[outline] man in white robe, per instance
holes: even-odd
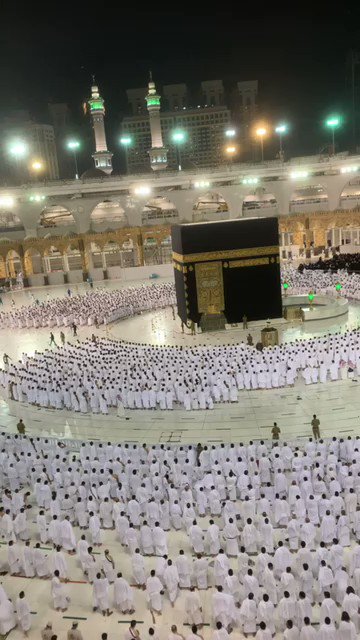
[[[122,613],[127,614],[133,614],[135,610],[134,605],[133,591],[128,582],[123,577],[121,573],[118,573],[116,578],[114,582],[114,604]]]
[[[199,553],[196,558],[193,562],[193,574],[196,585],[198,589],[208,589],[208,560],[200,555]]]
[[[170,559],[167,562],[167,566],[164,571],[163,577],[163,581],[167,589],[171,606],[174,607],[175,602],[178,592],[179,581],[179,577],[176,565],[174,565]]]
[[[203,614],[201,601],[200,596],[196,591],[195,593],[195,589],[192,585],[189,592],[186,596],[185,602],[185,606],[186,620],[189,625],[195,624],[198,626],[203,624]]]
[[[162,600],[163,586],[159,579],[155,574],[155,570],[151,570],[150,575],[146,581],[146,593],[147,599],[149,603],[150,611],[154,611],[160,615],[162,611]]]
[[[30,607],[28,601],[26,600],[24,591],[21,591],[16,601],[16,612],[18,623],[25,636],[27,636],[29,631],[31,627],[31,616]]]
[[[254,598],[254,594],[250,593],[247,598],[244,599],[240,607],[239,614],[239,621],[241,629],[244,634],[249,634],[247,633],[256,634],[257,607]]]
[[[190,542],[193,548],[195,554],[201,553],[200,554],[204,553],[204,538],[202,530],[200,526],[198,525],[196,520],[194,520],[188,531],[189,539],[190,537]]]
[[[70,598],[68,597],[67,592],[59,576],[59,572],[55,571],[53,577],[51,581],[51,592],[53,599],[53,604],[56,611],[60,611],[65,612],[67,609],[70,602]]]
[[[76,545],[76,540],[72,524],[71,524],[69,516],[66,516],[64,520],[61,523],[61,528],[60,532],[61,538],[61,545],[67,552],[75,553]]]
[[[191,584],[191,571],[190,562],[188,558],[185,554],[183,549],[179,549],[179,554],[175,560],[175,564],[177,568],[179,577],[179,589],[186,589],[190,588]]]
[[[215,624],[219,620],[228,632],[235,625],[236,619],[236,609],[233,596],[229,594],[224,593],[221,586],[217,586],[217,592],[214,593],[212,597],[212,613]]]
[[[109,592],[109,583],[107,578],[102,577],[102,573],[97,573],[97,574],[93,582],[93,609],[95,612],[98,608],[101,611],[103,616],[109,616],[113,613],[110,609]]]

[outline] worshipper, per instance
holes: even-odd
[[[315,413],[311,422],[311,423],[313,435],[315,439],[316,440],[320,439],[320,421],[317,417]]]
[[[240,626],[245,637],[248,633],[252,634],[256,634],[256,628],[257,610],[256,603],[254,599],[254,594],[250,593],[243,601],[240,607],[239,614],[239,620]]]
[[[65,588],[63,584],[64,580],[60,578],[58,569],[56,570],[51,581],[51,592],[53,599],[53,605],[55,610],[65,612],[67,609],[70,602],[70,599]]]
[[[97,573],[94,579],[93,584],[93,611],[100,610],[103,616],[109,616],[113,614],[113,611],[110,611],[109,590],[109,583],[106,577],[102,577],[101,573]]]
[[[25,425],[22,418],[20,418],[18,423],[17,424],[17,430],[20,435],[25,435]]]
[[[208,588],[208,562],[206,558],[201,556],[201,554],[198,554],[196,559],[193,562],[193,574],[196,586],[199,590]]]
[[[125,578],[123,578],[122,573],[118,573],[114,581],[114,603],[115,607],[119,609],[122,613],[129,614],[133,614],[135,610],[134,605],[133,591],[129,584]]]
[[[162,611],[162,604],[163,586],[159,579],[155,574],[155,570],[151,570],[150,575],[146,581],[146,591],[147,599],[149,604],[150,610],[160,615]]]
[[[179,580],[179,589],[187,589],[191,587],[191,569],[190,562],[188,558],[185,554],[183,549],[180,549],[178,557],[175,560],[175,564],[178,572]]]
[[[73,620],[71,628],[68,630],[67,635],[67,640],[83,640],[83,636],[81,632],[78,628],[78,622],[74,621]]]
[[[140,640],[140,635],[139,631],[136,627],[137,622],[135,621],[137,620],[131,620],[129,628],[125,633],[124,636],[124,640]]]
[[[194,624],[199,627],[203,624],[203,611],[200,596],[195,590],[194,586],[191,586],[189,592],[186,597],[185,602],[185,611],[187,620],[187,624]]]
[[[24,591],[21,591],[18,596],[16,600],[16,614],[19,626],[27,638],[29,631],[31,627],[31,616],[30,607],[26,599],[25,600],[25,595]]]
[[[50,622],[48,622],[44,628],[44,629],[41,630],[41,640],[52,640],[53,635],[52,623]]]
[[[164,571],[163,578],[164,585],[165,585],[168,592],[170,602],[172,607],[174,607],[175,602],[178,592],[179,581],[179,577],[176,565],[172,564],[172,560],[168,559],[167,566]]]
[[[14,607],[11,601],[8,597],[2,585],[0,585],[0,633],[4,638],[16,625],[16,620],[15,616]]]
[[[234,599],[232,595],[223,592],[222,586],[218,585],[217,588],[217,592],[214,593],[212,597],[212,612],[215,623],[219,621],[223,625],[226,630],[231,630],[235,623],[237,617]]]

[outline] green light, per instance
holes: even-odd
[[[75,150],[79,148],[80,146],[80,145],[79,141],[73,140],[72,140],[67,143],[67,147],[72,150]]]
[[[309,293],[308,296],[309,302],[312,303],[315,297],[316,296],[312,293]]]
[[[151,98],[147,98],[147,105],[150,106],[160,106],[160,98],[158,97],[149,97]]]
[[[337,291],[341,291],[342,287],[341,283],[337,283],[335,288],[336,288]]]
[[[186,137],[185,133],[182,131],[174,131],[172,134],[172,138],[173,142],[177,143],[181,143],[180,144],[184,142]]]
[[[91,111],[96,110],[103,110],[104,107],[103,102],[102,100],[90,100],[89,103]]]
[[[289,287],[289,284],[286,282],[283,283],[283,287],[286,291]]]
[[[275,132],[279,134],[283,134],[287,132],[287,125],[285,124],[280,124],[275,128]]]
[[[340,124],[340,118],[336,116],[332,117],[331,117],[326,120],[326,126],[330,127],[331,128],[335,128],[339,126]]]
[[[129,136],[122,136],[120,139],[120,144],[126,147],[131,145],[132,143],[132,138]]]

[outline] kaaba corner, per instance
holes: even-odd
[[[190,320],[199,324],[203,314],[224,314],[227,323],[239,323],[245,315],[249,321],[282,317],[282,309],[278,221],[276,217],[248,218],[224,221],[173,225],[172,230],[172,239],[173,261],[178,313],[183,322]]]

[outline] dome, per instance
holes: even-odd
[[[84,172],[81,176],[81,179],[89,179],[105,177],[107,174],[99,168],[93,167]]]

